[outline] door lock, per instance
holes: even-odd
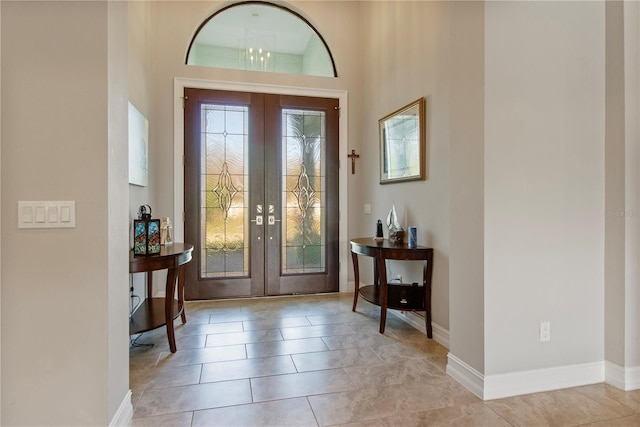
[[[271,225],[275,225],[276,222],[280,222],[282,220],[277,219],[276,220],[274,215],[268,215],[268,224]]]
[[[263,225],[263,216],[261,215],[256,215],[256,218],[251,220],[251,222],[255,222],[256,225]]]

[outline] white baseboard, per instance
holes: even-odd
[[[605,382],[617,388],[627,391],[640,389],[640,367],[635,367],[625,368],[611,362],[605,361]]]
[[[133,413],[133,408],[131,400],[132,394],[130,389],[125,396],[120,406],[109,424],[110,427],[125,427],[129,426]]]
[[[489,400],[520,395],[560,389],[604,382],[604,362],[598,362],[518,372],[496,375],[485,376],[450,353],[448,356],[447,373],[480,398],[484,400]]]
[[[484,400],[488,400],[519,395],[568,388],[604,382],[604,362],[589,363],[510,373],[497,375],[485,376],[484,381]]]
[[[484,399],[484,376],[478,371],[455,356],[450,353],[448,355],[448,362],[446,368],[446,373],[457,381],[481,399]]]

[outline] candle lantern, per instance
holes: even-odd
[[[134,255],[152,255],[160,253],[160,219],[151,219],[151,207],[148,205],[143,205],[139,207],[138,218],[134,220]]]

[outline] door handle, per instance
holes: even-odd
[[[276,222],[280,222],[282,220],[277,219],[276,220],[274,215],[269,215],[268,218],[268,224],[271,225],[275,225]]]
[[[263,216],[261,215],[256,215],[256,218],[251,220],[251,222],[255,222],[256,225],[263,225]]]

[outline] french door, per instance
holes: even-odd
[[[339,217],[338,194],[338,100],[334,99],[195,89],[186,88],[185,93],[185,241],[195,243],[193,261],[187,265],[185,295],[187,299],[201,299],[327,292],[338,291],[338,225]]]

